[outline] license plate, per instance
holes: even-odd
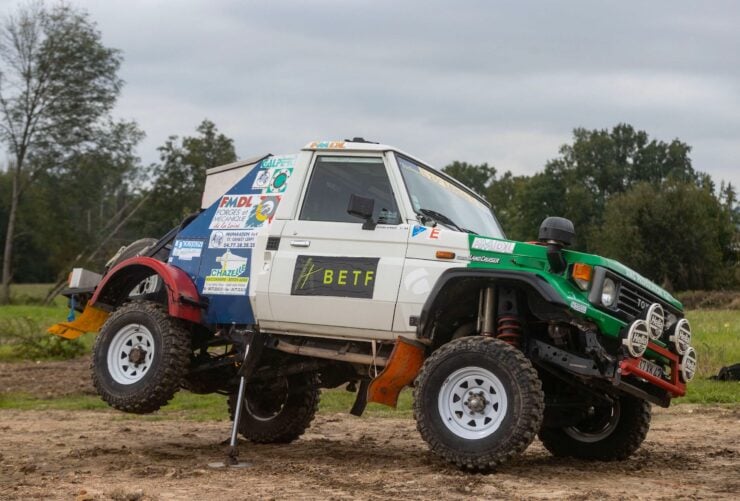
[[[638,367],[642,370],[656,377],[661,378],[663,377],[663,369],[656,364],[648,360],[641,358],[639,362]]]

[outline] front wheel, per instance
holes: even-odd
[[[631,396],[622,396],[614,400],[613,404],[590,408],[587,417],[574,426],[559,428],[544,428],[539,432],[539,437],[545,447],[556,457],[572,457],[589,460],[613,461],[626,459],[636,451],[644,440],[648,432],[651,418],[651,407],[649,403]]]
[[[475,336],[456,339],[441,347],[426,360],[417,379],[414,395],[414,414],[419,432],[433,452],[461,468],[482,471],[489,470],[523,452],[532,442],[542,423],[544,403],[540,380],[530,361],[520,351],[508,344],[496,339]]]

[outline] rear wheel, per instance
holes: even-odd
[[[419,432],[434,453],[464,469],[477,470],[488,470],[510,459],[525,450],[533,440],[542,422],[543,408],[543,394],[537,374],[530,362],[519,350],[499,340],[477,336],[457,339],[441,347],[426,360],[417,380],[414,396],[414,414]]]
[[[606,461],[623,460],[632,455],[640,446],[648,433],[651,417],[651,407],[649,403],[631,396],[621,396],[610,405],[589,408],[588,416],[576,425],[562,428],[544,428],[539,432],[539,437],[543,444],[554,456]]]
[[[179,321],[170,317],[163,305],[147,301],[134,301],[119,308],[109,317],[101,329],[94,346],[91,370],[93,383],[99,395],[113,407],[123,411],[135,413],[147,413],[155,411],[168,402],[180,387],[190,362],[190,334]]]
[[[320,397],[316,373],[301,373],[266,382],[254,382],[246,385],[243,411],[240,418],[239,431],[246,439],[258,443],[289,443],[301,436],[309,426],[317,410]],[[229,413],[232,421],[235,413],[237,398],[236,394],[231,394],[228,399]]]

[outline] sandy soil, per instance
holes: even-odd
[[[58,498],[67,499],[234,499],[257,498],[325,499],[329,498],[396,499],[562,498],[579,499],[666,498],[737,498],[740,488],[740,408],[683,406],[656,411],[649,438],[633,459],[620,463],[596,463],[552,459],[537,441],[521,458],[490,475],[465,474],[437,460],[427,450],[410,419],[356,418],[341,414],[319,415],[308,433],[294,444],[280,446],[241,444],[242,458],[252,464],[246,469],[212,469],[207,464],[221,460],[228,431],[228,422],[155,421],[135,420],[117,412],[0,411],[0,499]]]

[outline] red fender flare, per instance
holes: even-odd
[[[140,280],[155,273],[159,275],[167,288],[168,300],[168,310],[170,316],[197,323],[202,323],[203,312],[202,303],[196,287],[188,274],[180,269],[158,260],[149,257],[137,256],[123,261],[110,270],[99,283],[88,304],[93,305],[97,303],[114,305],[120,302],[123,289],[131,283],[131,287],[135,286]]]

